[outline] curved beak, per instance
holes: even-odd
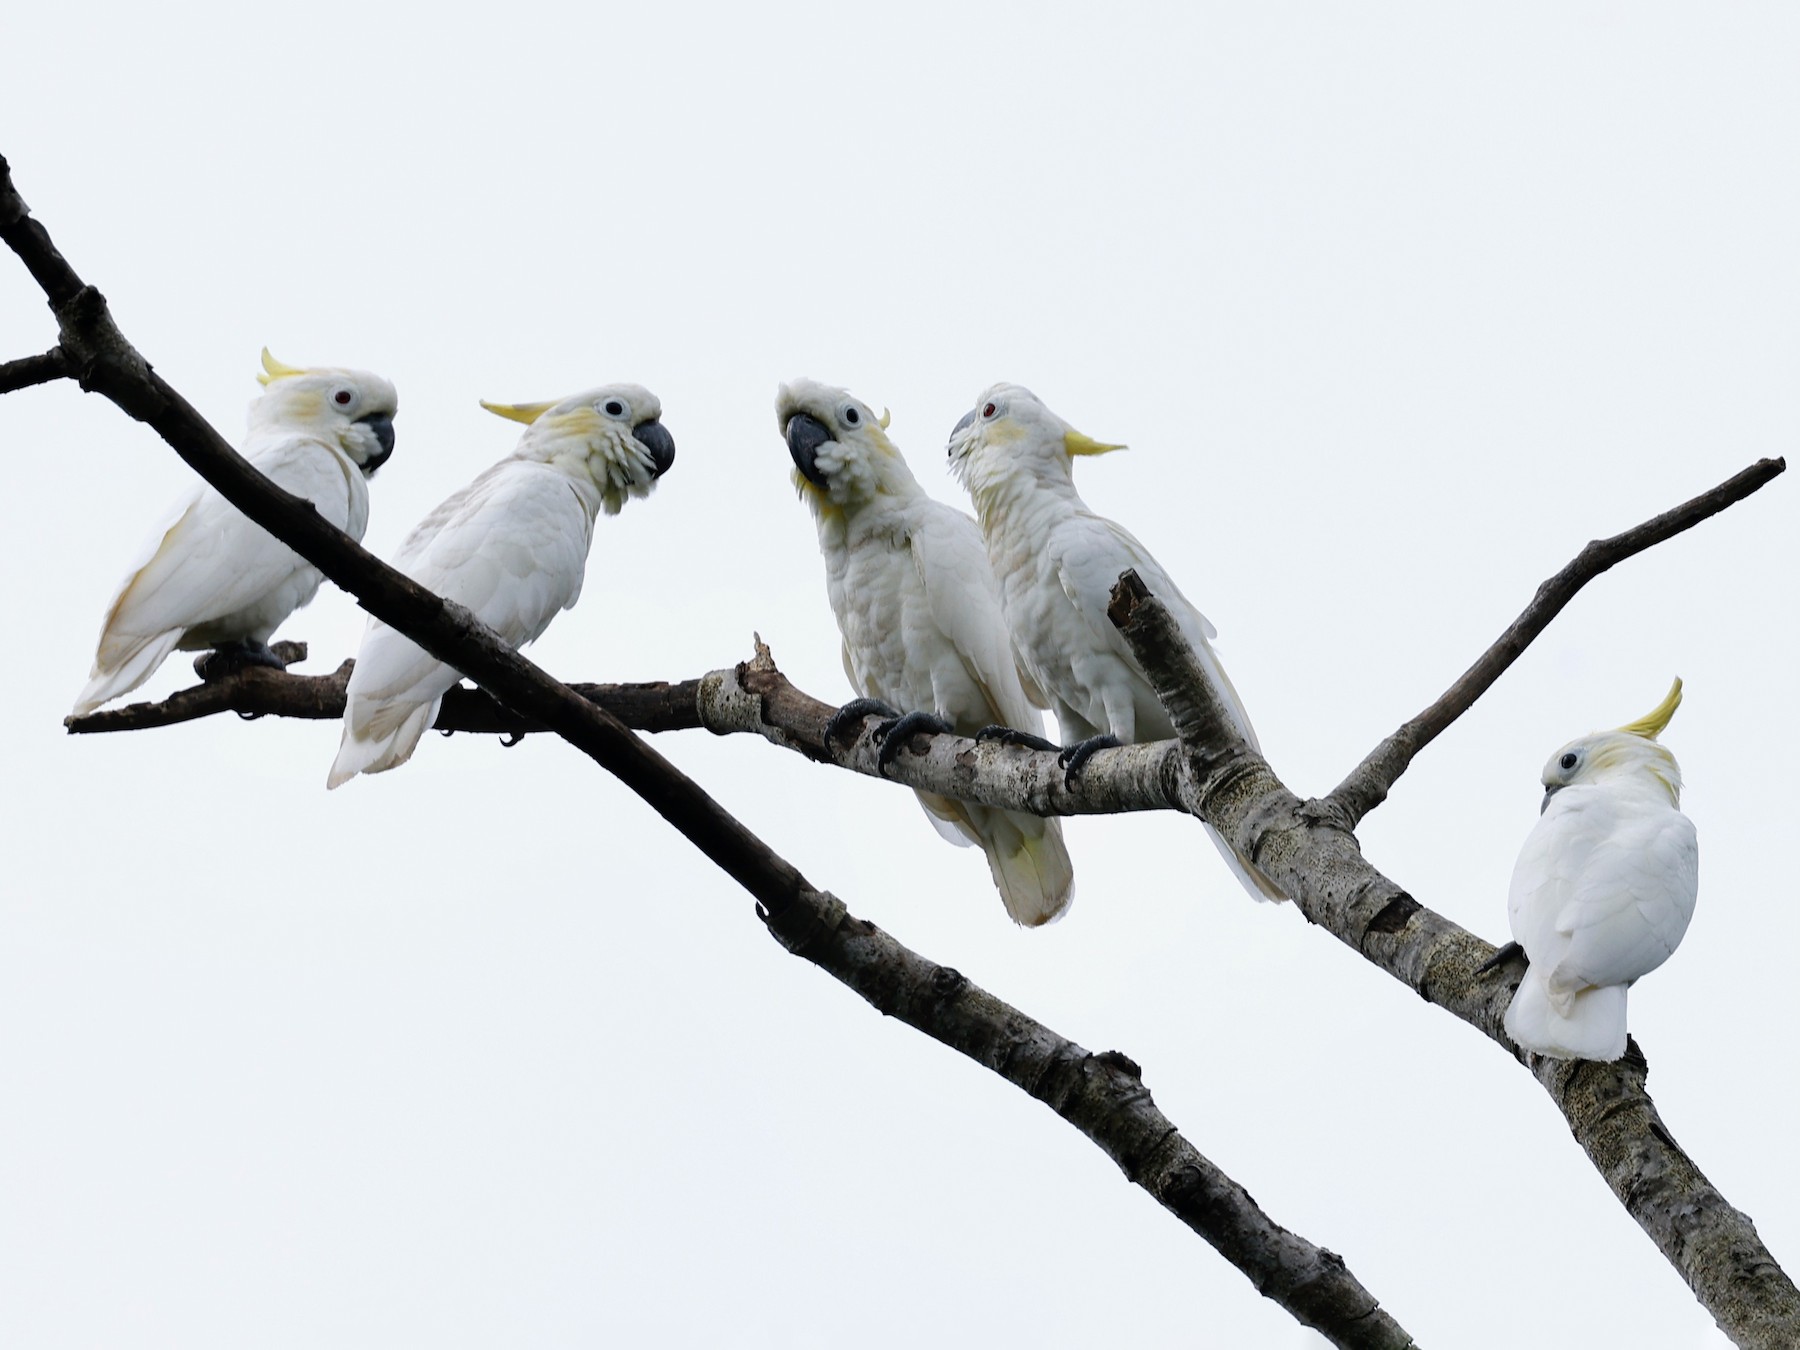
[[[651,453],[655,468],[655,477],[659,478],[668,471],[675,459],[675,444],[671,435],[659,421],[653,419],[634,425],[633,436]]]
[[[788,420],[785,430],[785,438],[795,465],[809,482],[824,491],[829,491],[829,483],[817,467],[816,452],[820,446],[832,442],[834,438],[824,425],[806,413],[798,413]]]
[[[1557,792],[1561,790],[1561,785],[1547,787],[1540,808],[1540,815],[1546,811],[1551,799]]]
[[[358,424],[367,426],[374,434],[381,448],[380,454],[370,458],[362,467],[365,477],[372,476],[392,455],[395,444],[395,433],[392,417],[384,413],[372,413],[356,420]]]

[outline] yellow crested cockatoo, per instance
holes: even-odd
[[[1511,931],[1530,964],[1503,1020],[1508,1034],[1523,1048],[1559,1059],[1615,1060],[1626,1048],[1628,986],[1666,961],[1683,938],[1695,908],[1698,877],[1696,829],[1680,809],[1681,778],[1676,760],[1655,738],[1666,728],[1682,698],[1679,678],[1663,702],[1647,716],[1613,731],[1597,732],[1562,746],[1547,762],[1542,780],[1546,790],[1539,820],[1526,839],[1512,875],[1508,906]]]
[[[918,729],[971,735],[992,724],[1041,729],[1041,720],[1022,690],[996,587],[976,525],[968,516],[926,495],[885,433],[887,422],[846,392],[806,379],[780,387],[777,420],[795,465],[794,481],[815,517],[831,603],[841,633],[843,667],[862,699],[848,704],[827,734],[873,711],[895,719],[876,728],[885,764]],[[955,843],[980,845],[1010,917],[1020,925],[1037,926],[1058,917],[1071,901],[1073,871],[1058,821],[922,792],[917,797],[941,835]]]
[[[216,650],[203,664],[208,677],[242,665],[283,666],[266,643],[290,613],[311,601],[322,581],[322,573],[247,517],[210,486],[204,486],[174,512],[174,518],[124,580],[104,619],[89,683],[76,701],[74,715],[85,714],[144,683],[174,650]],[[251,404],[242,455],[283,489],[310,500],[323,518],[360,541],[368,524],[368,479],[392,454],[397,396],[393,384],[369,372],[327,367],[304,369],[283,365],[263,349],[262,395]]]
[[[1108,746],[1171,738],[1175,729],[1128,645],[1106,615],[1112,588],[1124,571],[1135,568],[1151,592],[1164,602],[1200,661],[1240,735],[1254,749],[1260,748],[1248,717],[1211,644],[1216,630],[1182,594],[1142,544],[1122,527],[1095,514],[1077,493],[1072,480],[1072,459],[1124,448],[1093,440],[1072,428],[1024,387],[1003,383],[990,387],[954,428],[947,447],[951,466],[973,499],[1028,693],[1056,712],[1066,747],[1062,752],[1071,782],[1093,751]],[[1245,888],[1256,898],[1287,898],[1246,858],[1238,856],[1209,826],[1207,831]]]
[[[464,606],[515,649],[538,639],[559,611],[573,607],[581,592],[596,518],[601,511],[616,515],[629,497],[646,497],[675,459],[675,442],[660,421],[661,404],[647,389],[624,383],[605,386],[553,403],[481,406],[527,427],[512,455],[489,468],[427,515],[402,542],[394,566],[437,594]],[[355,775],[385,771],[405,762],[435,718],[442,697],[461,676],[383,622],[370,617],[350,681],[340,748],[327,782],[334,789]]]

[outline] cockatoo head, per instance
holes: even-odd
[[[1545,765],[1542,781],[1546,790],[1542,807],[1547,808],[1553,796],[1566,787],[1628,780],[1636,777],[1662,785],[1674,806],[1679,806],[1681,779],[1676,759],[1655,739],[1669,723],[1682,698],[1682,681],[1677,677],[1664,701],[1648,715],[1615,730],[1596,732],[1562,746]]]
[[[675,442],[660,422],[661,404],[649,390],[635,384],[619,383],[593,389],[553,403],[504,405],[482,401],[482,406],[497,415],[528,425],[514,454],[546,462],[571,461],[582,463],[601,491],[605,512],[617,515],[628,497],[646,497],[675,459]]]
[[[883,494],[906,495],[920,490],[903,458],[884,432],[890,420],[885,410],[879,417],[845,390],[803,378],[780,386],[776,407],[778,423],[794,463],[793,480],[816,514],[852,512]]]
[[[251,429],[271,426],[308,432],[340,448],[361,470],[365,477],[371,477],[393,453],[395,438],[393,420],[397,411],[397,393],[392,383],[370,372],[341,368],[296,368],[277,361],[264,347],[259,381],[266,388],[250,408]]]
[[[978,501],[1011,483],[1027,477],[1052,486],[1068,487],[1074,456],[1098,455],[1125,447],[1118,444],[1099,442],[1075,430],[1025,387],[1002,382],[989,387],[954,427],[947,446],[951,468]]]

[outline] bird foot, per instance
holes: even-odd
[[[999,724],[992,724],[980,729],[973,738],[978,743],[993,741],[1008,746],[1018,746],[1040,751],[1060,751],[1061,747],[1046,738]]]
[[[877,762],[878,772],[882,772],[908,743],[913,735],[923,732],[942,734],[955,731],[953,725],[946,719],[932,712],[915,711],[878,724],[872,738],[881,745]]]
[[[1522,945],[1517,942],[1509,942],[1497,950],[1495,954],[1473,972],[1478,976],[1503,965],[1515,956],[1524,956]]]
[[[197,657],[193,664],[196,674],[205,682],[214,682],[251,667],[264,667],[284,671],[288,663],[265,643],[244,641],[223,644]]]
[[[823,737],[827,745],[837,741],[853,742],[860,731],[860,722],[872,715],[895,720],[903,715],[897,710],[879,699],[859,698],[846,703],[835,712],[825,725]]]
[[[1100,734],[1059,750],[1058,762],[1065,770],[1065,787],[1072,788],[1081,770],[1092,756],[1101,749],[1119,747],[1122,743],[1117,737],[1110,734]]]

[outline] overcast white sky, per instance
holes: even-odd
[[[1023,381],[1084,431],[1134,448],[1079,467],[1083,493],[1142,537],[1221,630],[1220,651],[1284,780],[1316,794],[1452,680],[1587,538],[1625,528],[1794,443],[1800,358],[1800,17],[1788,6],[1189,6],[625,7],[516,4],[479,14],[354,6],[34,6],[8,17],[0,140],[25,198],[159,370],[235,438],[264,342],[286,361],[375,368],[401,389],[398,453],[374,484],[369,544],[379,552],[516,439],[475,401],[543,399],[626,378],[658,392],[681,456],[653,498],[600,525],[583,601],[533,651],[566,679],[687,678],[746,657],[756,629],[803,689],[846,696],[815,542],[771,414],[777,382],[807,373],[883,406],[927,490],[960,503],[941,454],[949,427],[991,380]],[[405,769],[325,793],[336,725],[221,721],[136,736],[69,740],[59,722],[84,680],[101,611],[139,539],[191,475],[149,432],[66,383],[0,399],[0,540],[14,630],[4,694],[6,896],[0,903],[0,1340],[10,1346],[969,1345],[1307,1346],[1308,1335],[1037,1102],[869,1008],[767,939],[746,899],[631,796],[561,744],[428,739]],[[1336,1252],[1428,1346],[1715,1346],[1710,1319],[1606,1189],[1541,1091],[1506,1055],[1282,909],[1248,904],[1194,823],[1171,817],[1073,821],[1076,905],[1047,932],[1012,928],[975,853],[942,846],[907,792],[820,769],[755,740],[686,733],[656,742],[797,865],[864,915],[1090,1048],[1129,1052],[1170,1117],[1281,1221]],[[1792,1270],[1800,1269],[1794,881],[1796,485],[1784,478],[1745,505],[1595,582],[1365,825],[1365,852],[1423,902],[1498,941],[1511,862],[1537,811],[1541,762],[1563,739],[1643,714],[1681,673],[1688,698],[1669,731],[1703,846],[1700,908],[1683,950],[1631,996],[1665,1122]],[[45,349],[55,329],[22,267],[0,256],[0,359]],[[355,649],[362,616],[330,588],[285,627],[326,671]],[[147,693],[188,682],[172,661]]]

